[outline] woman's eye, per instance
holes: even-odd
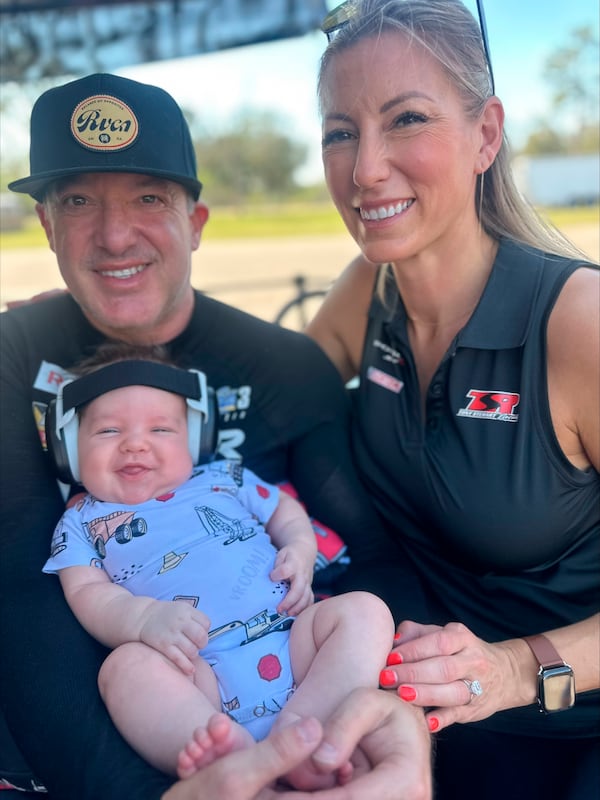
[[[325,134],[322,140],[322,147],[325,148],[330,145],[348,141],[354,138],[353,134],[349,131],[336,129],[338,130],[333,130]]]
[[[415,112],[409,111],[404,112],[394,119],[394,126],[399,127],[405,126],[409,126],[416,123],[423,123],[427,121],[427,117],[423,114]]]

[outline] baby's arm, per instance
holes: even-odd
[[[311,587],[317,551],[316,538],[308,516],[300,504],[285,492],[280,492],[279,504],[266,526],[273,543],[279,550],[271,576],[274,581],[290,581],[290,590],[277,608],[278,612],[295,615],[311,604],[314,598]]]
[[[122,586],[112,583],[104,570],[89,566],[72,566],[60,570],[59,576],[67,602],[78,619],[88,632],[102,643],[111,648],[130,641],[141,641],[161,652],[186,674],[193,674],[193,661],[199,650],[207,644],[209,621],[205,614],[184,602],[159,601],[147,596],[135,596]]]

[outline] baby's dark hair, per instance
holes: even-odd
[[[90,356],[77,363],[71,370],[78,377],[89,374],[99,369],[118,362],[133,360],[139,360],[150,361],[169,366],[176,366],[166,347],[162,345],[140,345],[117,341],[107,341],[99,346]]]

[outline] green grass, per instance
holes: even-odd
[[[232,238],[280,237],[344,233],[345,228],[338,213],[331,204],[283,204],[277,207],[271,206],[250,207],[246,209],[216,208],[212,210],[210,218],[203,235],[206,240]]]
[[[244,209],[214,208],[204,233],[204,240],[241,238],[278,237],[339,234],[346,231],[337,212],[330,203],[316,204],[283,203],[278,206],[250,206]],[[0,232],[0,249],[7,249],[47,246],[45,235],[36,217],[32,216],[21,230]],[[557,227],[598,222],[600,206],[587,207],[541,209],[542,214]]]
[[[538,209],[540,215],[551,222],[555,227],[560,228],[564,226],[571,225],[594,223],[598,224],[600,216],[600,206],[596,205],[594,206],[568,207],[562,208],[542,208]]]

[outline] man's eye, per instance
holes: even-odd
[[[143,195],[141,199],[141,202],[146,205],[151,205],[155,204],[159,202],[159,198],[155,195],[147,194],[149,195]]]
[[[73,195],[62,198],[62,205],[69,207],[78,207],[85,206],[87,202],[86,198],[82,196]]]

